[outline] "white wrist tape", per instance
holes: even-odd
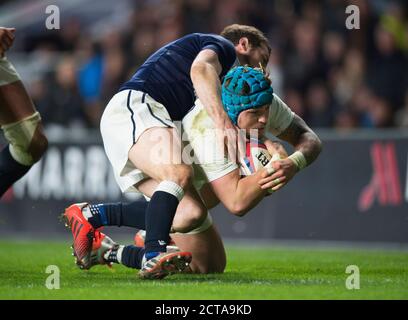
[[[305,157],[302,152],[298,151],[296,151],[288,157],[288,158],[292,160],[298,168],[300,170],[306,167],[307,166],[307,162]]]

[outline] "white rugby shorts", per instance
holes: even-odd
[[[148,177],[142,171],[135,167],[128,157],[129,150],[136,143],[143,132],[154,127],[177,128],[171,119],[166,108],[144,92],[132,90],[123,90],[114,95],[105,109],[101,119],[100,128],[106,154],[113,168],[115,178],[122,192],[138,192],[134,185]]]

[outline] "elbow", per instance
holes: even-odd
[[[245,206],[241,203],[237,203],[233,204],[228,208],[230,212],[234,215],[239,217],[243,217],[248,211],[248,210],[247,206]]]
[[[241,217],[246,216],[244,215],[248,212],[246,211],[236,211],[232,214],[234,214],[234,216]]]
[[[318,157],[322,150],[323,145],[322,142],[316,133],[311,130],[310,130],[305,137],[310,149],[313,153],[314,157],[313,156],[314,159]]]

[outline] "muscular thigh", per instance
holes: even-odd
[[[25,89],[21,81],[18,81],[13,83],[1,86],[0,87],[0,125],[16,122],[22,119],[31,115],[35,112],[35,108],[33,104],[31,99]]]
[[[129,152],[129,159],[136,167],[152,178],[160,181],[166,176],[166,172],[170,170],[176,165],[182,164],[181,159],[181,153],[182,147],[181,140],[175,128],[154,127],[147,130],[141,135],[136,143],[132,147]]]

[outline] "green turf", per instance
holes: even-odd
[[[172,276],[160,281],[142,281],[137,278],[135,271],[116,264],[112,270],[100,265],[89,271],[81,271],[75,267],[67,245],[59,242],[20,242],[0,241],[0,299],[7,299],[408,299],[408,253],[400,251],[353,250],[268,247],[227,247],[228,263],[225,274],[209,275],[180,275]],[[349,290],[344,286],[348,276],[345,272],[347,265],[357,265],[360,270],[360,290]],[[60,290],[50,290],[45,287],[46,278],[50,275],[45,272],[47,265],[57,265],[60,270]]]

